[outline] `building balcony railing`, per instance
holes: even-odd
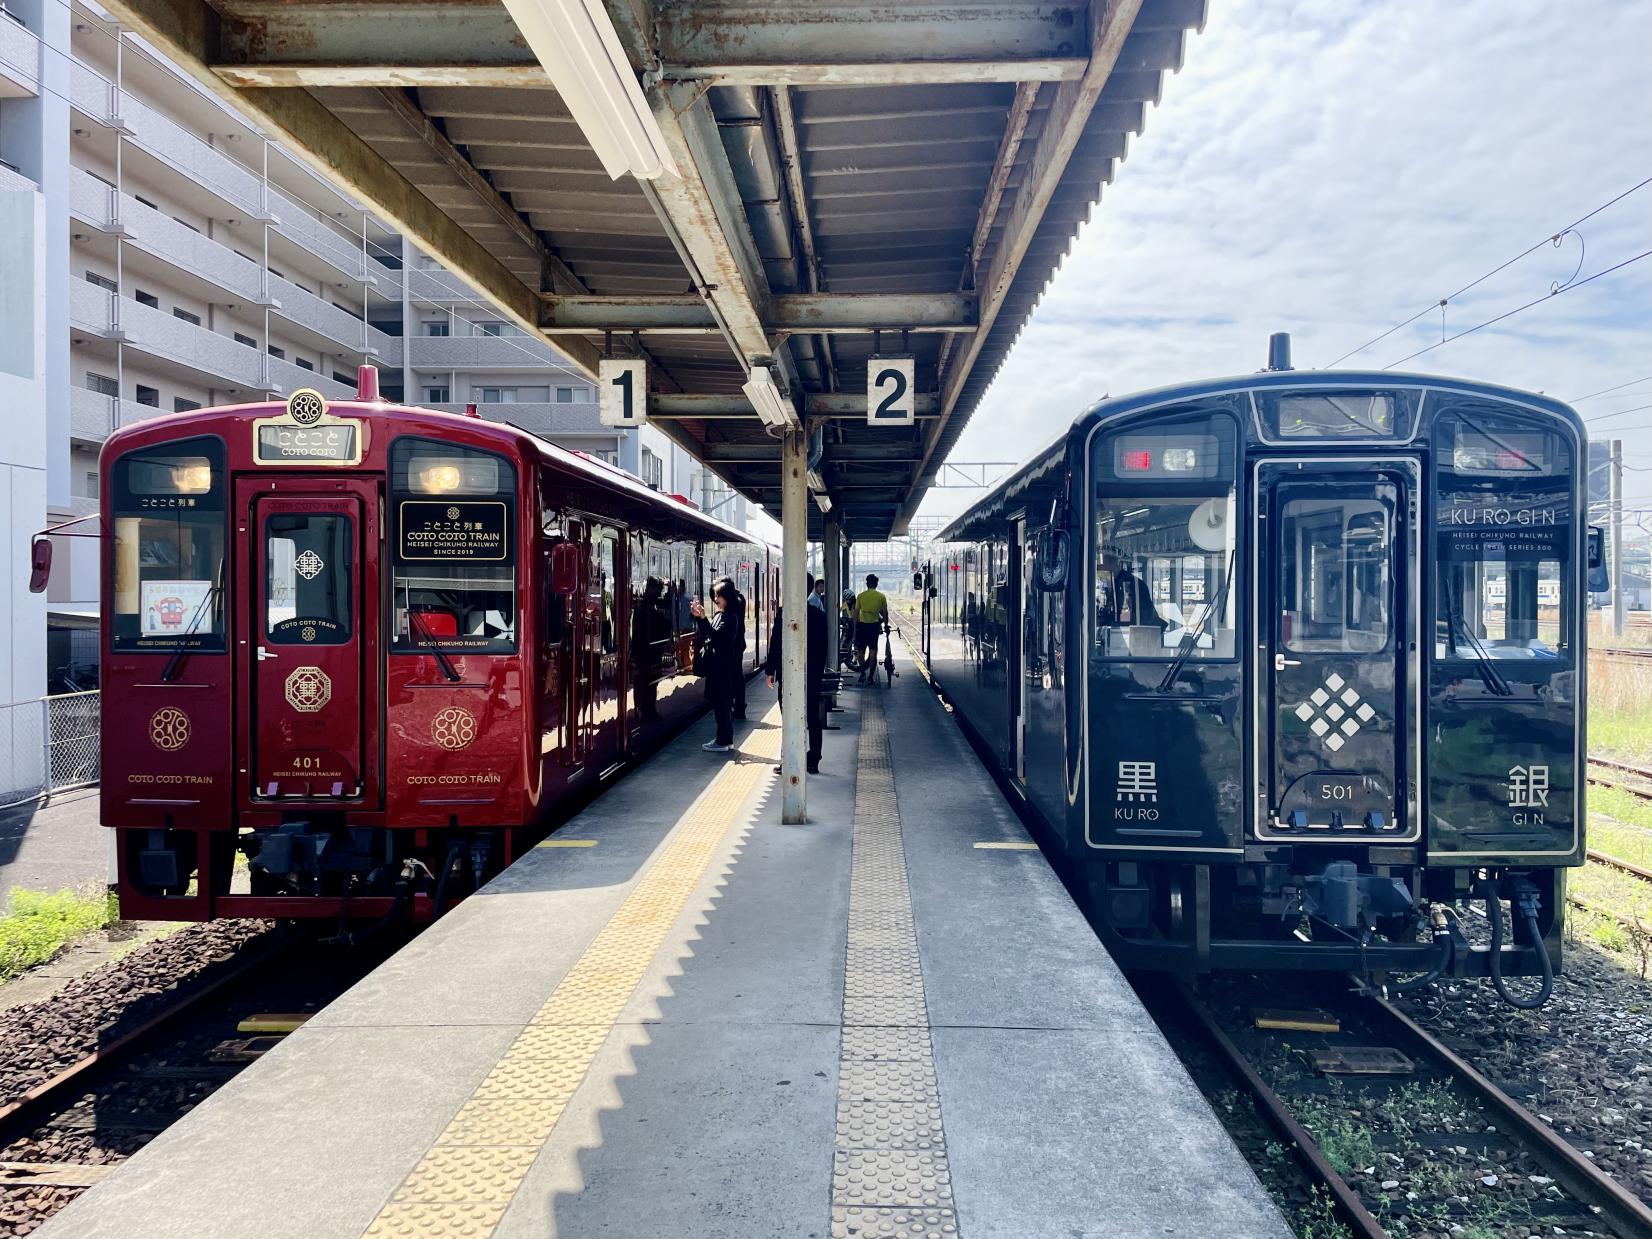
[[[364,256],[361,239],[349,237],[315,215],[312,210],[272,185],[269,189],[269,204],[274,217],[274,229],[354,280],[366,279],[382,296],[399,300],[401,295],[400,273]]]
[[[444,303],[475,303],[481,299],[478,293],[457,276],[443,269],[408,268],[407,273],[407,291],[410,299]]]
[[[0,191],[14,191],[37,190],[38,186],[34,181],[20,172],[12,165],[0,160]]]
[[[37,36],[9,14],[0,13],[0,77],[10,81],[14,86],[30,95],[38,95],[41,70],[42,47]]]
[[[135,401],[102,394],[80,387],[73,387],[70,393],[70,431],[73,439],[101,444],[116,428],[162,414],[163,410],[157,407],[141,404]]]
[[[266,357],[266,380],[263,387],[284,396],[302,388],[310,388],[331,399],[352,399],[356,393],[354,386],[341,383],[319,373],[307,370],[290,362],[272,357]]]
[[[138,350],[178,364],[222,382],[226,385],[259,390],[268,385],[264,362],[271,360],[260,350],[243,345],[233,339],[83,281],[71,281],[70,316],[73,326],[125,343]]]
[[[485,336],[409,336],[407,341],[409,365],[416,369],[455,370],[492,368],[521,370],[544,366],[563,366],[566,361],[547,345],[531,336],[523,335]]]
[[[374,362],[381,366],[401,366],[401,340],[375,328],[349,312],[273,273],[268,278],[269,291],[277,306],[276,312],[290,321],[309,328],[353,351],[372,353]]]
[[[477,412],[482,418],[509,424],[541,437],[550,438],[575,435],[617,437],[618,430],[601,425],[596,402],[562,403],[482,403],[477,405]],[[444,403],[421,406],[445,412],[464,413],[467,406],[461,403]]]
[[[121,93],[114,83],[87,65],[75,61],[70,64],[70,100],[73,106],[89,117],[106,125],[119,127],[124,125],[121,115]]]

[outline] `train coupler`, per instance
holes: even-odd
[[[1351,861],[1332,861],[1318,874],[1304,876],[1301,885],[1301,911],[1336,927],[1351,930],[1373,924],[1379,919],[1404,916],[1414,910],[1413,897],[1407,886],[1398,879],[1377,874],[1361,873]]]

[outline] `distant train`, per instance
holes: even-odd
[[[1483,975],[1530,974],[1551,975],[1560,962],[1567,868],[1584,864],[1584,573],[1599,534],[1584,527],[1584,427],[1571,408],[1539,395],[1437,377],[1278,370],[1105,400],[941,533],[922,634],[929,665],[966,724],[1038,821],[1120,962],[1149,969],[1346,969],[1361,974]],[[1495,917],[1496,951],[1462,933],[1456,913],[1467,900],[1509,901],[1512,942]]]
[[[507,865],[542,836],[561,807],[659,742],[703,707],[689,602],[729,575],[747,598],[748,671],[760,665],[779,591],[779,556],[768,547],[615,469],[496,423],[380,402],[374,370],[364,366],[358,399],[333,403],[306,389],[282,403],[212,409],[145,421],[112,434],[103,451],[102,822],[115,831],[122,916],[141,919],[430,916]],[[237,853],[248,858],[250,892],[232,891]]]

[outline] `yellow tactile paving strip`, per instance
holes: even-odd
[[[398,1188],[363,1234],[365,1239],[484,1239],[492,1235],[535,1159],[586,1076],[592,1062],[730,830],[739,826],[739,811],[763,782],[774,776],[780,736],[779,713],[775,707],[741,744],[742,760],[729,763],[679,821],[666,844],[622,904]]]
[[[852,851],[844,1001],[832,1191],[831,1235],[836,1239],[953,1239],[958,1233],[918,950],[881,692],[862,692]]]

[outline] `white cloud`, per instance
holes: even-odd
[[[1165,80],[1164,103],[1154,110],[953,454],[955,459],[1020,459],[1101,396],[1259,368],[1272,330],[1292,332],[1297,366],[1322,366],[1652,174],[1652,92],[1644,68],[1652,37],[1652,5],[1588,0],[1557,6],[1530,0],[1442,4],[1219,0],[1204,33],[1190,38],[1183,73]],[[1465,375],[1572,398],[1652,371],[1652,264],[1652,258],[1415,359],[1405,369]],[[1580,237],[1540,251],[1453,301],[1445,313],[1448,334],[1548,292],[1552,282],[1590,273],[1652,248],[1651,186],[1579,227]],[[1381,367],[1441,337],[1436,310],[1344,364]],[[1652,410],[1606,422],[1629,431],[1631,463],[1652,465]],[[1652,402],[1652,383],[1622,397],[1586,402],[1590,415]],[[935,492],[925,511],[954,512],[970,501],[968,491]]]

